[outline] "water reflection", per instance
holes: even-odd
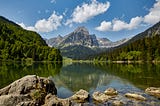
[[[16,80],[20,78],[25,76],[26,75],[33,75],[33,74],[44,77],[54,76],[59,74],[61,69],[62,65],[61,63],[57,64],[58,63],[46,63],[38,62],[30,64],[23,63],[19,62],[0,62],[0,88],[7,86],[7,85]]]
[[[153,86],[158,87],[160,84],[160,65],[148,64],[106,64],[102,63],[96,64],[87,63],[89,64],[83,63],[75,63],[67,65],[62,66],[62,64],[48,63],[32,63],[34,64],[18,63],[0,62],[0,88],[1,88],[22,77],[29,74],[35,74],[39,76],[47,77],[52,76],[56,86],[58,89],[58,96],[64,98],[70,96],[76,91],[80,89],[84,89],[90,92],[91,94],[96,90],[104,91],[105,89],[109,87],[113,87],[117,89],[122,93],[127,92],[133,90],[131,91],[143,92],[146,87]]]

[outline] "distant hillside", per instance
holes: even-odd
[[[25,60],[27,59],[39,61],[43,60],[60,61],[61,61],[62,58],[60,54],[59,50],[56,50],[58,49],[48,47],[44,40],[42,39],[40,35],[35,32],[26,30],[22,28],[18,25],[11,21],[1,16],[0,17],[0,60]]]
[[[160,22],[143,32],[135,36],[126,42],[119,46],[111,49],[106,52],[99,54],[93,58],[96,60],[109,61],[109,60],[114,61],[120,60],[125,61],[131,60],[132,61],[136,60],[146,61],[150,61],[155,60],[160,61]]]

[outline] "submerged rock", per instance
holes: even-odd
[[[117,101],[113,101],[112,105],[115,106],[123,106],[125,104],[121,101],[119,101],[115,100]]]
[[[143,101],[147,99],[141,95],[137,94],[129,93],[127,93],[126,92],[125,97],[132,98],[138,100],[142,100]]]
[[[88,101],[89,97],[89,93],[86,91],[82,89],[79,90],[79,91],[74,94],[74,95],[69,98],[72,100],[74,100],[78,102],[83,102]]]
[[[107,89],[103,92],[107,95],[117,95],[118,93],[118,91],[114,88],[109,88]]]
[[[150,87],[145,90],[146,93],[156,97],[159,98],[160,98],[160,88]]]
[[[110,96],[106,95],[103,93],[96,91],[98,92],[94,92],[92,96],[95,101],[98,102],[103,103],[107,101],[111,98]]]
[[[45,102],[44,106],[71,106],[71,100],[67,98],[68,99],[61,99],[54,95],[50,94],[48,94],[45,98]]]

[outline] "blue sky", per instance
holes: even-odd
[[[97,37],[104,37],[108,38],[113,41],[119,40],[123,38],[128,38],[133,36],[140,32],[141,32],[148,28],[154,24],[160,21],[160,0],[0,0],[0,15],[5,17],[15,22],[20,25],[25,29],[32,30],[37,32],[44,38],[51,38],[60,35],[64,36],[68,34],[73,31],[76,27],[80,26],[84,26],[88,29],[91,34],[96,34]]]

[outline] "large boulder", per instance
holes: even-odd
[[[24,101],[29,101],[31,99],[29,95],[3,95],[1,96],[0,97],[0,106],[15,106],[20,103]]]
[[[86,91],[82,89],[79,90],[79,91],[74,94],[74,95],[69,98],[72,100],[78,102],[83,102],[88,101],[89,97],[89,93]]]
[[[107,95],[111,95],[111,96],[119,94],[118,93],[118,91],[114,88],[109,88],[107,89],[103,92]]]
[[[160,88],[150,87],[145,90],[146,93],[156,97],[159,98],[160,98]]]
[[[54,84],[53,81],[47,78],[39,77],[35,75],[28,75],[24,77],[15,81],[6,87],[2,89],[0,89],[0,95],[16,94],[26,94],[31,92],[29,91],[32,91],[34,89],[44,89],[46,93],[58,94],[57,93],[57,89],[56,89]]]
[[[142,100],[143,101],[147,99],[141,95],[133,93],[127,93],[126,92],[125,97],[134,99],[138,100]]]
[[[52,93],[50,94],[55,95],[57,94],[57,90],[53,81],[47,78],[39,77],[35,75],[28,75],[20,79],[15,81],[6,87],[1,89],[0,90],[0,106],[29,106],[40,105],[44,104],[44,101],[47,94]]]

